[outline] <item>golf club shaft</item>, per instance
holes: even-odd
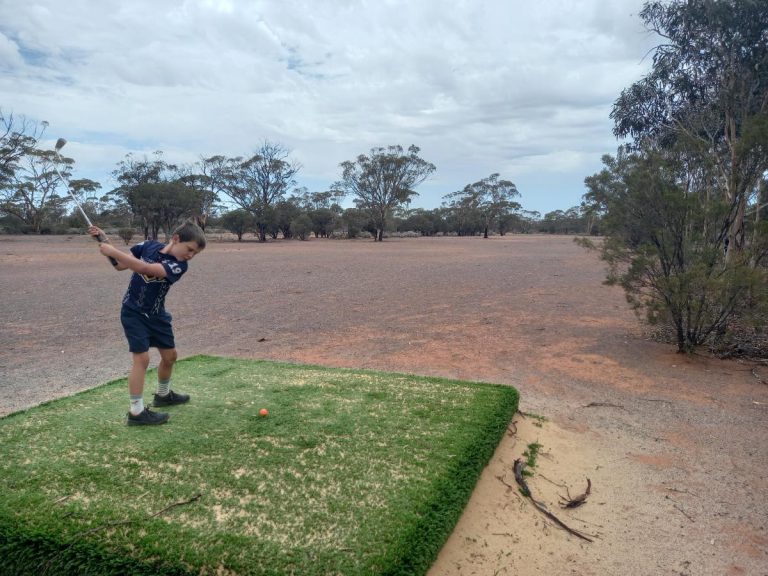
[[[68,193],[75,203],[89,228],[93,225],[83,208],[71,190],[69,185],[66,179],[64,179],[57,166],[54,162],[54,168],[60,180],[63,182]],[[94,237],[94,239],[101,243],[110,241],[102,231],[99,235]],[[107,258],[115,268],[119,263],[113,258],[108,256]],[[62,160],[57,149],[55,151],[57,160]]]
[[[70,195],[75,202],[75,203],[84,219],[89,228],[93,225],[89,218],[85,212],[82,206],[74,195],[69,190],[67,191],[71,194]]]

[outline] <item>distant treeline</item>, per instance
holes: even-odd
[[[420,157],[417,146],[376,148],[340,165],[340,178],[326,191],[310,191],[296,184],[301,167],[282,145],[265,141],[251,157],[213,156],[183,167],[166,161],[161,151],[140,159],[128,154],[111,174],[120,185],[104,193],[99,182],[71,178],[75,161],[52,150],[40,149],[39,144],[46,126],[0,113],[0,233],[71,233],[83,228],[83,220],[67,190],[67,185],[93,220],[104,227],[139,230],[146,238],[157,238],[161,232],[167,234],[182,220],[194,216],[204,228],[212,222],[238,235],[254,231],[262,242],[270,238],[307,240],[312,235],[319,237],[357,237],[365,233],[381,241],[387,232],[402,231],[426,235],[479,235],[536,232],[561,233],[596,233],[598,223],[579,207],[544,214],[525,211],[515,199],[520,196],[515,184],[494,174],[445,195],[442,207],[431,210],[409,208],[418,187],[437,168]],[[342,208],[343,201],[351,196],[353,208]]]

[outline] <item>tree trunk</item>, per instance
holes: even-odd
[[[386,223],[386,210],[381,210],[378,215],[379,221],[377,228],[377,232],[375,240],[379,242],[383,242],[383,235]]]
[[[745,232],[744,225],[746,209],[746,194],[740,194],[737,200],[736,213],[729,223],[726,241],[727,247],[725,262],[729,264],[733,263],[736,256],[742,253],[745,247]]]

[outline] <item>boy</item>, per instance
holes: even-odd
[[[99,243],[100,253],[116,261],[115,270],[133,270],[128,289],[122,303],[121,320],[132,356],[132,366],[128,381],[130,400],[130,407],[127,417],[127,425],[162,425],[169,420],[169,413],[151,411],[144,406],[143,393],[146,374],[149,364],[149,347],[157,347],[161,357],[157,372],[158,386],[153,402],[154,407],[170,406],[189,402],[189,395],[177,393],[169,389],[173,367],[177,357],[170,314],[165,311],[164,304],[166,294],[170,288],[187,270],[187,262],[206,247],[205,233],[192,221],[187,221],[175,230],[169,244],[148,240],[132,247],[129,253],[123,252],[107,242]],[[95,238],[104,231],[92,225],[88,232]]]

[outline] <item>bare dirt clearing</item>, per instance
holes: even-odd
[[[567,237],[513,236],[501,238],[452,238],[369,241],[328,241],[257,243],[212,242],[168,296],[181,357],[202,353],[415,373],[512,384],[521,392],[521,410],[548,418],[541,427],[534,417],[516,417],[517,435],[505,437],[479,483],[465,514],[431,571],[431,575],[547,574],[552,575],[768,575],[768,385],[768,366],[676,355],[673,348],[645,340],[619,289],[603,286],[603,265]],[[115,273],[87,237],[0,237],[0,415],[125,376],[130,363],[117,315],[129,273]],[[532,441],[543,447],[530,487],[567,525],[596,537],[590,544],[556,528],[514,490],[513,463]],[[593,490],[585,505],[574,510],[559,510],[557,497],[582,493],[589,477]]]

